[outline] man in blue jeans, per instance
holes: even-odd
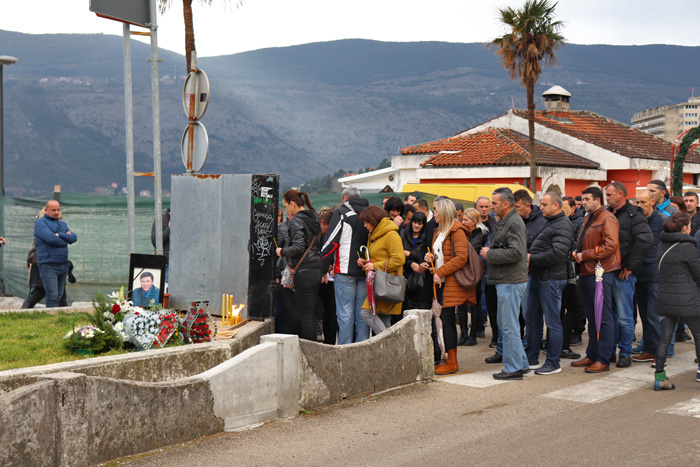
[[[68,257],[68,245],[77,242],[77,236],[69,230],[65,222],[61,220],[60,204],[56,200],[51,200],[46,203],[44,216],[38,219],[35,223],[34,233],[39,271],[46,294],[46,306],[50,308],[59,306],[59,301],[64,291],[69,268]]]
[[[368,201],[360,197],[360,190],[350,186],[343,191],[342,196],[343,204],[333,212],[321,251],[322,271],[327,272],[332,264],[334,275],[334,287],[338,328],[338,345],[360,342],[369,338],[369,327],[361,316],[361,307],[367,295],[364,271],[357,264],[360,247],[367,244],[368,233],[359,219],[359,214],[370,205]]]
[[[530,373],[529,365],[520,336],[519,314],[521,303],[528,281],[527,266],[526,230],[524,222],[515,209],[513,192],[509,188],[503,187],[494,190],[491,203],[495,214],[500,220],[497,225],[489,247],[483,247],[480,254],[487,261],[488,281],[496,285],[498,306],[497,319],[503,342],[503,350],[502,361],[505,368],[500,372],[492,376],[499,380],[521,380],[524,374]]]
[[[664,217],[655,209],[653,200],[647,189],[637,191],[636,201],[637,205],[643,212],[652,231],[654,240],[651,248],[648,252],[639,270],[636,288],[636,294],[639,313],[643,327],[643,338],[641,344],[641,354],[632,356],[632,362],[655,362],[658,347],[660,342],[661,328],[660,316],[657,311],[659,280],[657,253]]]
[[[627,190],[624,184],[620,182],[613,182],[605,188],[605,196],[608,206],[608,211],[614,214],[619,224],[619,246],[621,258],[621,270],[615,276],[613,280],[612,297],[613,319],[616,323],[614,327],[614,338],[619,348],[619,356],[616,367],[627,367],[631,366],[632,344],[634,337],[634,298],[637,275],[644,259],[652,246],[654,238],[651,230],[642,210],[627,201]],[[615,362],[615,348],[609,361]]]
[[[560,359],[563,342],[563,329],[560,315],[562,294],[568,278],[568,256],[572,242],[573,228],[570,220],[562,210],[561,195],[549,191],[542,198],[540,207],[546,222],[537,234],[531,245],[528,256],[528,262],[530,274],[525,321],[526,320],[527,354],[531,370],[539,365],[539,355],[542,342],[543,328],[543,314],[548,330],[548,334],[545,365],[534,370],[536,375],[547,375],[561,372]]]

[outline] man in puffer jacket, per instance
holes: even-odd
[[[567,263],[572,241],[572,225],[562,208],[561,196],[550,191],[541,198],[541,209],[546,221],[532,243],[528,256],[530,276],[526,321],[527,329],[527,354],[530,365],[538,365],[543,332],[543,314],[548,329],[547,350],[547,357],[544,365],[534,371],[537,375],[547,375],[561,372],[560,361],[563,339],[563,330],[560,315],[562,293],[567,281]]]
[[[334,289],[336,300],[336,312],[338,324],[338,345],[362,341],[369,338],[369,327],[361,315],[361,307],[367,296],[364,271],[357,265],[357,261],[360,247],[367,244],[368,233],[359,219],[359,214],[369,206],[368,201],[360,197],[360,189],[351,187],[345,189],[342,195],[343,203],[333,214],[321,249],[322,271],[327,272],[330,266],[334,264]]]
[[[622,270],[614,277],[613,294],[613,317],[617,322],[614,328],[616,341],[619,347],[619,357],[616,367],[627,367],[631,366],[632,343],[634,336],[634,302],[635,286],[642,263],[653,243],[653,234],[643,212],[639,207],[631,205],[626,199],[628,189],[620,182],[613,182],[605,188],[605,195],[608,206],[608,211],[613,213],[619,222],[619,240]],[[615,361],[615,349],[609,360]]]

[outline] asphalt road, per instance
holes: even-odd
[[[568,366],[569,360],[562,360],[564,372],[554,375],[528,376],[524,380],[494,384],[489,373],[500,371],[501,366],[485,364],[483,359],[493,353],[482,339],[477,347],[459,347],[460,374],[373,395],[351,399],[289,420],[272,421],[252,430],[221,434],[119,460],[111,465],[147,466],[156,465],[180,466],[315,465],[482,465],[635,465],[700,465],[700,392],[700,382],[696,382],[693,342],[677,344],[675,358],[669,360],[668,370],[677,390],[657,392],[652,390],[653,370],[648,363],[633,363],[632,368],[592,375]],[[574,347],[582,353],[585,347]]]

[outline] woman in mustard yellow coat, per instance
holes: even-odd
[[[377,206],[370,206],[361,213],[359,218],[369,233],[367,246],[370,262],[362,258],[358,259],[358,263],[365,271],[376,270],[382,270],[394,275],[403,276],[403,266],[405,262],[403,243],[398,233],[398,228],[387,216],[386,212]],[[364,300],[361,315],[376,335],[382,332],[391,326],[391,315],[400,315],[402,308],[402,303],[393,303],[377,301],[376,306],[377,315],[372,315],[368,300]]]

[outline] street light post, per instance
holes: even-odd
[[[11,56],[0,56],[0,195],[4,195],[5,191],[4,182],[4,132],[3,109],[4,104],[3,101],[3,70],[4,66],[14,64],[18,59]]]

